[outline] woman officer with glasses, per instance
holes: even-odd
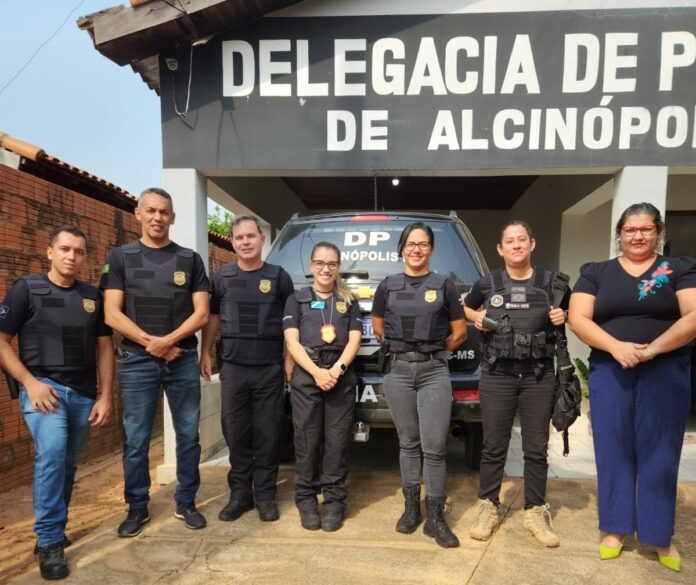
[[[347,498],[346,481],[355,399],[356,378],[351,365],[360,346],[362,327],[359,306],[348,287],[340,277],[340,250],[330,242],[319,242],[312,250],[310,266],[313,277],[312,285],[298,291],[287,300],[283,320],[286,348],[286,374],[292,385],[291,398],[293,415],[295,454],[295,500],[300,514],[301,524],[305,529],[332,532],[342,527]],[[317,495],[323,492],[323,510],[319,516]]]
[[[621,553],[624,536],[636,532],[640,540],[655,547],[660,563],[669,569],[679,572],[682,562],[672,539],[675,520],[678,469],[689,405],[689,343],[696,335],[696,271],[694,258],[661,256],[666,231],[659,210],[649,203],[638,203],[627,208],[620,217],[615,229],[618,258],[583,265],[571,297],[569,323],[576,335],[591,347],[589,385],[598,486],[599,529],[604,533],[599,549],[600,559],[616,559]]]
[[[375,336],[390,348],[391,358],[383,382],[383,387],[399,437],[402,486],[406,507],[396,526],[397,532],[412,533],[421,521],[420,500],[421,450],[423,455],[423,474],[427,492],[425,533],[443,547],[459,547],[459,541],[450,529],[444,517],[445,491],[445,446],[451,417],[452,393],[448,364],[449,352],[462,344],[466,337],[466,325],[454,281],[430,271],[429,261],[433,253],[434,237],[432,229],[422,222],[413,222],[404,229],[399,240],[398,251],[404,262],[404,273],[389,276],[381,282],[374,297],[372,319]]]

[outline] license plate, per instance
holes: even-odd
[[[372,323],[371,316],[362,316],[362,337],[374,337],[374,335]]]

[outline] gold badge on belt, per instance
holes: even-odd
[[[261,279],[259,283],[259,288],[260,292],[265,293],[267,293],[271,291],[271,281],[267,279]]]
[[[176,285],[181,286],[183,286],[186,282],[186,276],[185,272],[181,271],[177,271],[173,273],[173,281]]]
[[[424,296],[424,300],[429,303],[435,302],[437,298],[437,291],[435,290],[426,290]]]
[[[336,301],[336,309],[339,313],[344,314],[347,312],[347,305],[346,303],[342,301],[338,301],[337,303]]]
[[[90,299],[83,299],[83,307],[86,312],[91,313],[95,312],[96,310],[96,304],[94,300]]]

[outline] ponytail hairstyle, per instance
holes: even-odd
[[[520,226],[524,228],[528,235],[530,241],[534,239],[531,226],[526,222],[522,220],[514,219],[516,220],[511,220],[504,224],[500,231],[500,242],[502,243],[505,231],[512,226]]]
[[[333,287],[333,293],[350,307],[355,298],[351,290],[340,275],[340,262],[341,254],[339,249],[333,242],[323,241],[314,245],[311,255],[310,260],[314,260],[315,251],[320,248],[330,249],[336,252],[339,265]]]

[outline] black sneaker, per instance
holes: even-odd
[[[271,521],[275,521],[279,519],[279,512],[277,506],[273,500],[266,501],[257,501],[256,506],[259,516],[261,520],[266,522]]]
[[[318,511],[314,510],[315,511],[300,511],[301,524],[304,529],[311,530],[318,530],[321,526],[321,520]]]
[[[118,528],[117,533],[119,537],[132,537],[136,536],[141,532],[143,525],[150,521],[151,518],[147,508],[143,509],[129,510],[127,517],[120,525]]]
[[[228,503],[220,512],[217,518],[222,521],[231,521],[236,520],[242,516],[242,514],[253,509],[255,505],[250,501],[243,501],[230,499]]]
[[[72,543],[65,535],[62,542],[64,548],[65,548],[69,547]],[[35,545],[33,552],[34,555],[38,555],[39,549],[38,541]]]
[[[343,513],[339,511],[332,511],[322,514],[321,521],[321,528],[323,531],[330,532],[336,531],[342,527],[343,521]]]
[[[174,513],[174,516],[179,519],[184,521],[187,528],[195,530],[204,528],[207,526],[207,522],[204,516],[199,512],[197,510],[194,503],[190,504],[191,505],[178,504]]]
[[[43,579],[50,580],[62,579],[68,576],[69,571],[62,542],[60,542],[44,547],[39,547],[38,552],[38,558],[41,575]]]

